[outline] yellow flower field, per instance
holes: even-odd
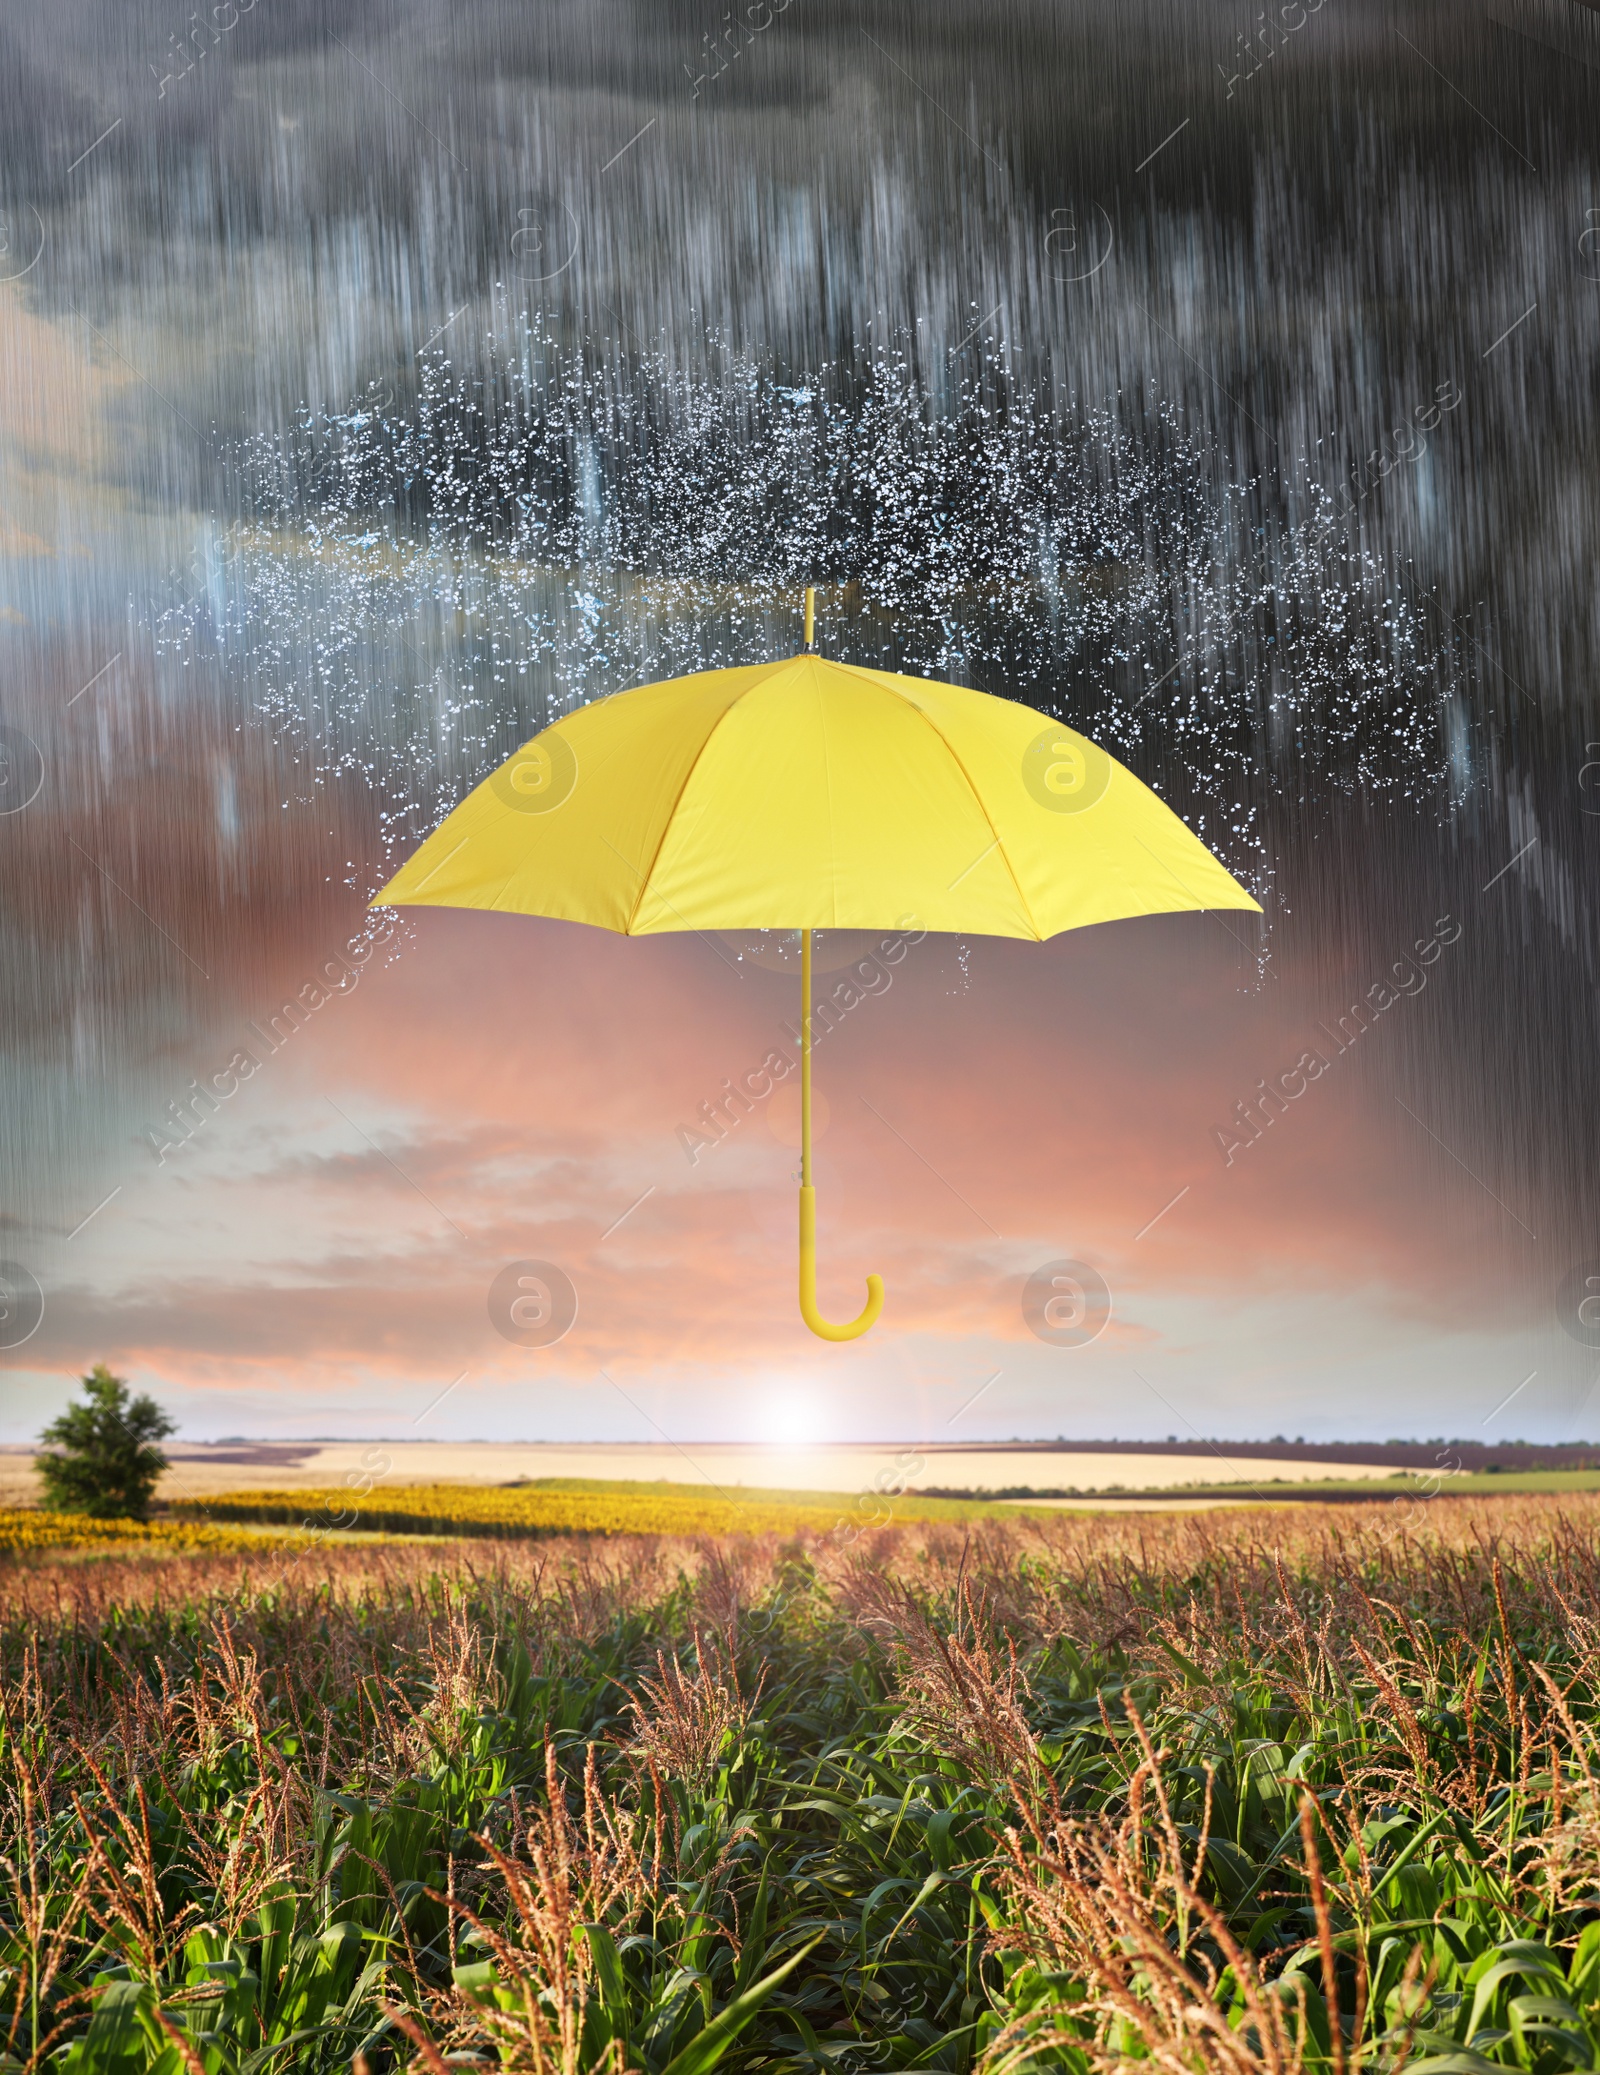
[[[164,1519],[147,1523],[126,1519],[101,1519],[29,1508],[0,1508],[0,1557],[37,1552],[101,1551],[122,1554],[237,1554],[268,1547],[274,1538],[186,1519]]]
[[[759,1493],[725,1499],[714,1490],[680,1486],[657,1487],[569,1481],[517,1486],[446,1484],[381,1486],[364,1495],[346,1489],[244,1490],[224,1493],[202,1502],[205,1519],[268,1522],[309,1528],[518,1537],[569,1533],[699,1535],[830,1532],[842,1522],[865,1527],[892,1519],[983,1511],[948,1503],[872,1498],[864,1504],[851,1497],[808,1494],[793,1500]],[[202,1509],[191,1502],[182,1508],[193,1515]]]

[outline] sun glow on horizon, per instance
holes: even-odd
[[[825,1410],[813,1399],[786,1385],[774,1385],[763,1395],[758,1414],[759,1439],[766,1445],[797,1449],[826,1445],[827,1439]]]

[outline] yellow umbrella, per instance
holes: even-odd
[[[453,810],[373,901],[543,915],[638,935],[679,930],[798,930],[802,947],[800,1312],[814,1334],[838,1342],[865,1334],[883,1310],[882,1279],[869,1275],[867,1306],[850,1324],[832,1324],[817,1312],[811,1142],[812,930],[906,928],[1044,940],[1068,929],[1148,913],[1259,906],[1154,794],[1092,741],[1028,707],[961,687],[824,660],[813,652],[813,593],[806,591],[806,650],[779,661],[700,673],[637,688],[575,711],[521,748]]]

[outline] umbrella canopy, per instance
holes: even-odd
[[[1043,940],[1069,929],[1147,913],[1258,906],[1157,795],[1085,737],[1027,707],[980,692],[801,655],[776,662],[698,674],[637,688],[576,711],[520,749],[454,810],[377,897],[377,904],[465,907],[563,918],[633,935],[683,930],[917,927]]]
[[[802,945],[800,1308],[808,1328],[828,1341],[859,1338],[881,1314],[884,1285],[871,1275],[864,1312],[844,1325],[823,1318],[815,1300],[815,1195],[811,1178],[811,934],[814,929],[909,928],[1044,940],[1068,929],[1149,913],[1259,906],[1150,789],[1085,737],[1025,706],[960,687],[837,663],[812,654],[808,652],[772,663],[701,673],[633,689],[573,713],[522,747],[459,805],[375,898],[374,905],[431,905],[541,915],[638,935],[683,930],[797,929]]]

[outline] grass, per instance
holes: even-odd
[[[1406,1511],[1344,1506],[1149,1518],[1055,1516],[794,1536],[319,1545],[268,1579],[252,1552],[177,1557],[169,1567],[13,1568],[0,1585],[0,2067],[104,2075],[500,2067],[549,2075],[860,2071],[1185,2070],[1440,2074],[1600,2067],[1600,1500],[1530,1495],[1493,1505],[1448,1496]]]
[[[872,1489],[857,1495],[737,1488],[729,1492],[701,1485],[551,1478],[506,1485],[454,1484],[375,1485],[367,1494],[348,1488],[235,1491],[173,1505],[174,1515],[218,1521],[324,1525],[395,1532],[531,1537],[579,1533],[607,1535],[649,1534],[688,1535],[832,1533],[842,1525],[852,1529],[887,1525],[892,1520],[964,1520],[981,1518],[999,1510],[988,1503],[921,1498],[918,1494]]]

